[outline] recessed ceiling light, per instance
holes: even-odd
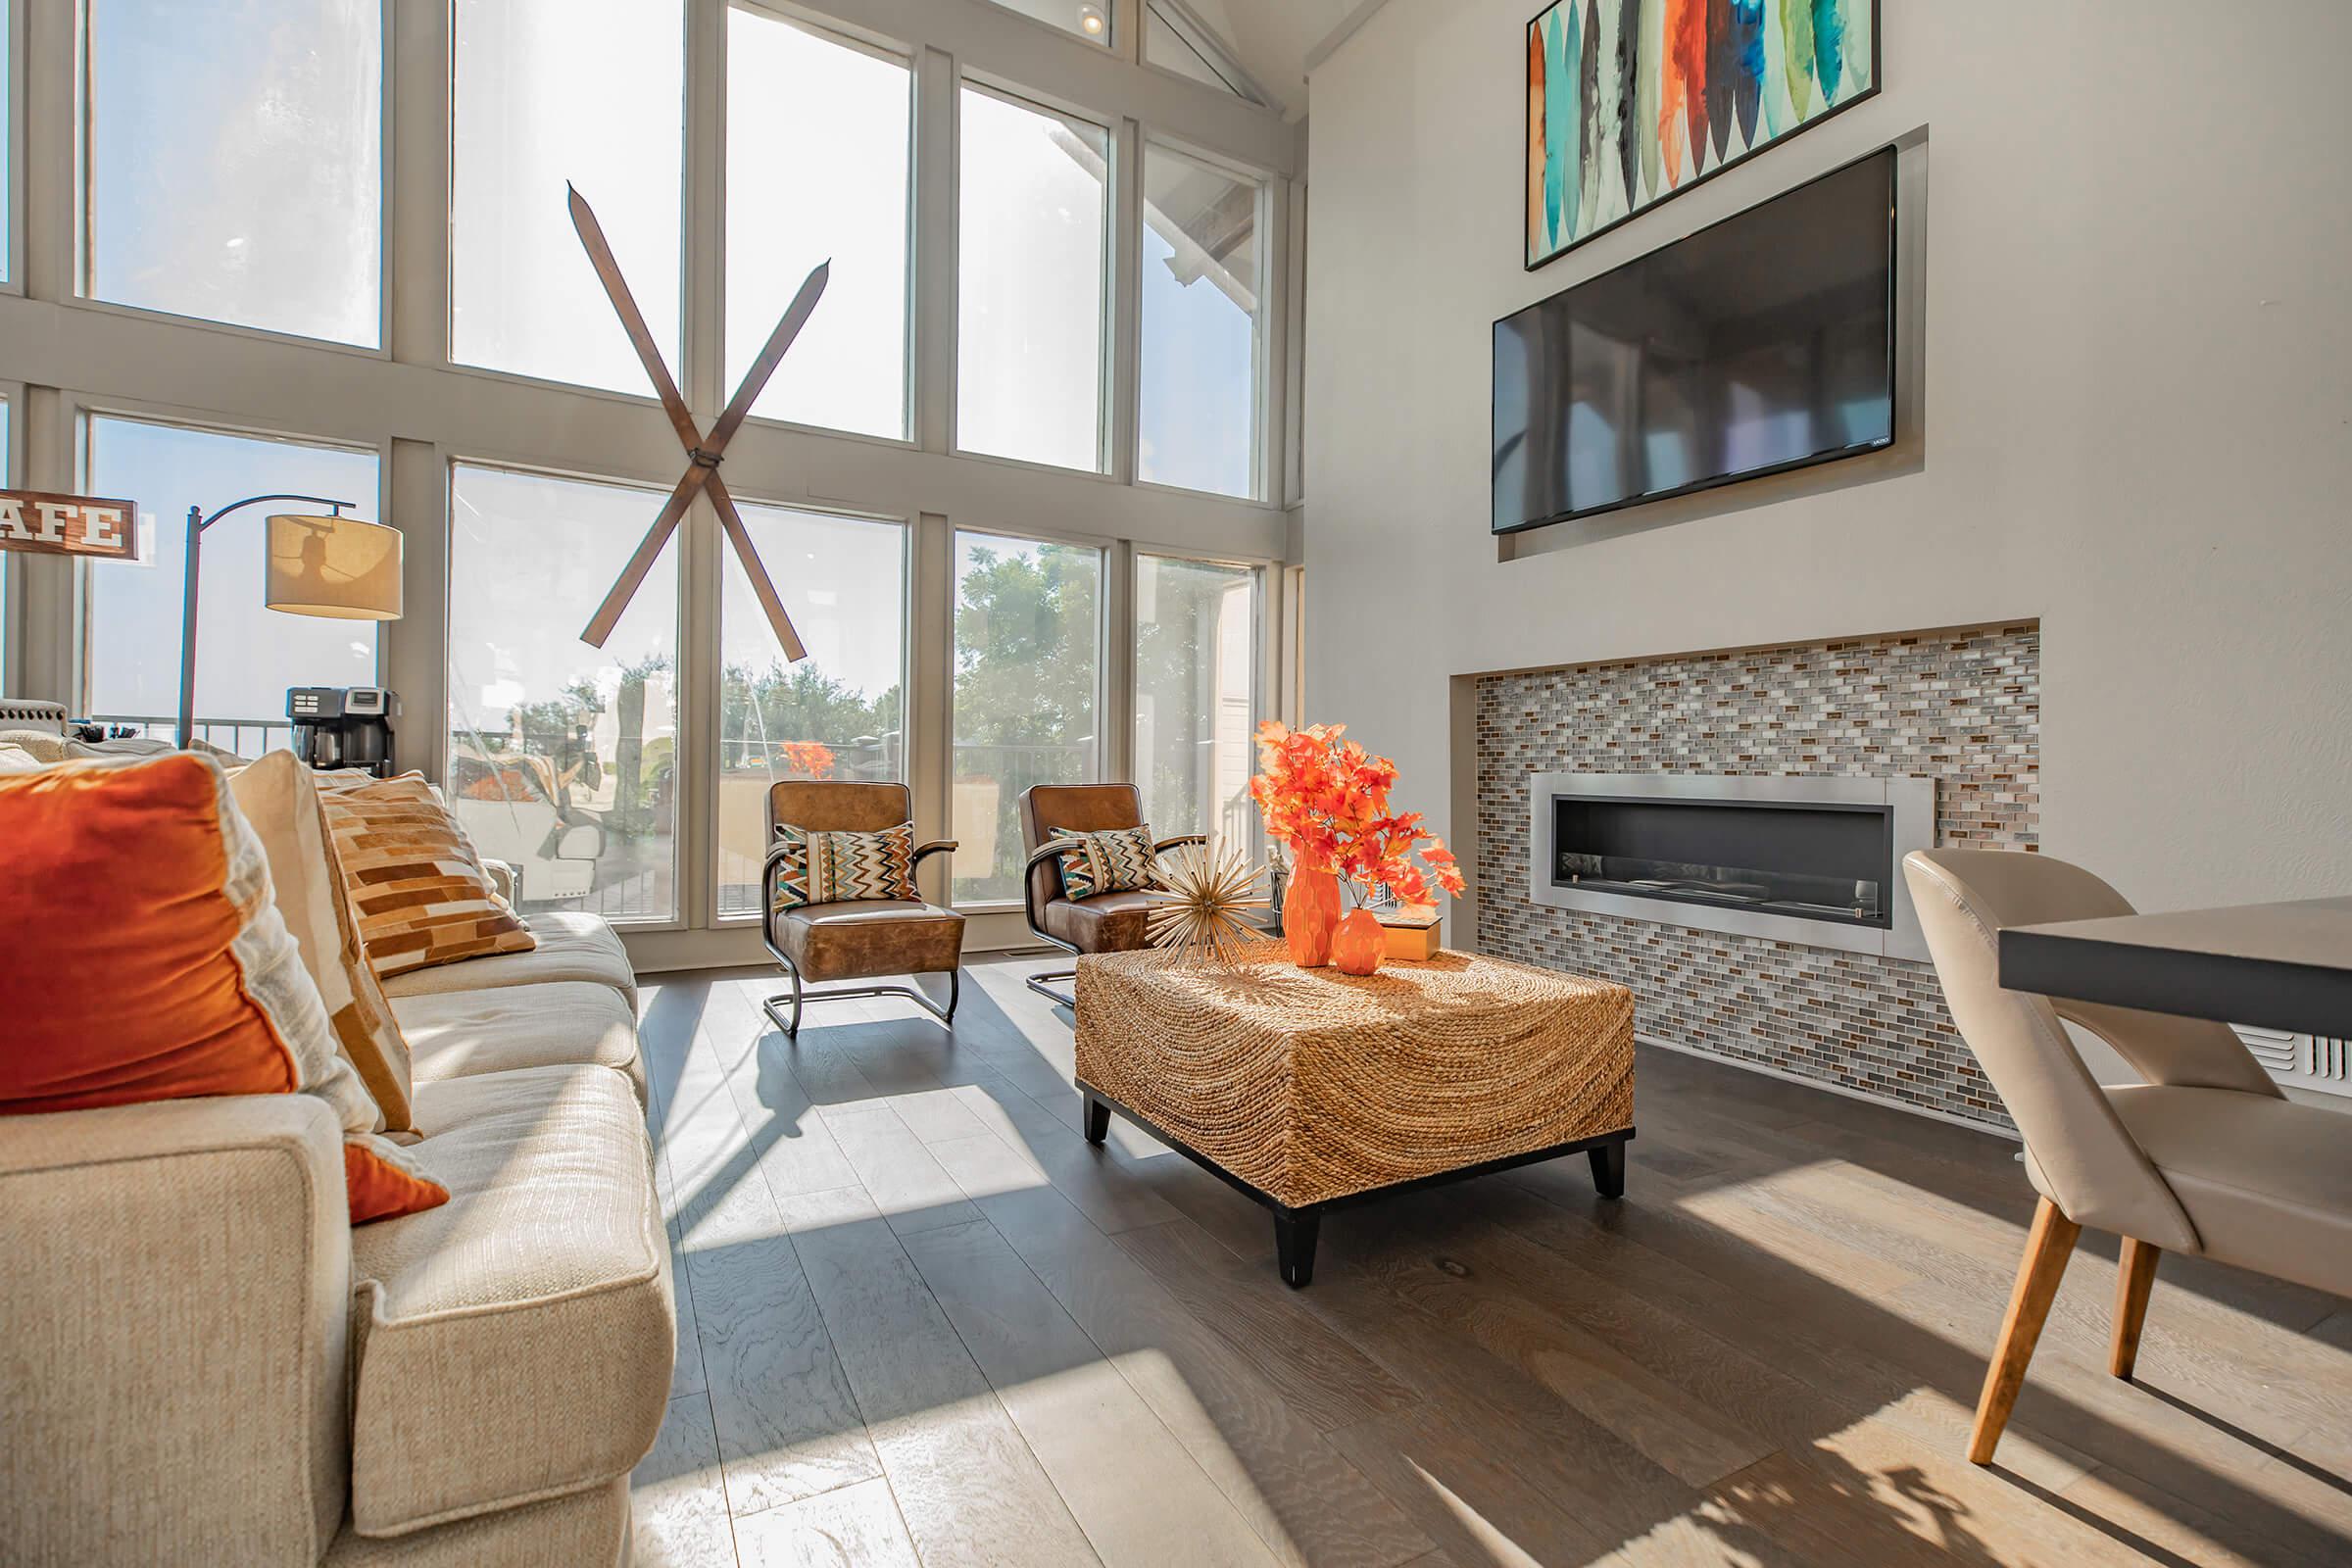
[[[1106,29],[1106,20],[1102,10],[1094,5],[1084,5],[1079,8],[1079,24],[1082,31],[1091,36],[1101,36]]]

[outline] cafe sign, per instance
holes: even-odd
[[[55,493],[0,490],[0,549],[128,561],[136,558],[135,507],[132,502]]]

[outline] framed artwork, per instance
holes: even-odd
[[[1531,270],[1781,140],[1875,94],[1880,89],[1879,0],[1557,0],[1528,23],[1527,43],[1525,266]]]

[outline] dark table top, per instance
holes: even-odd
[[[2011,990],[2323,1036],[2352,1036],[2352,897],[2147,914],[2005,928],[1999,932],[1999,982]]]

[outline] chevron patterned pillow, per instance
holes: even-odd
[[[1155,862],[1154,837],[1149,825],[1095,831],[1049,829],[1051,838],[1077,840],[1079,848],[1064,852],[1058,857],[1064,892],[1073,901],[1106,893],[1144,889],[1150,885]]]
[[[779,912],[800,906],[853,900],[919,900],[912,873],[914,841],[911,822],[872,832],[809,830],[787,823],[776,828],[777,842],[785,851],[771,897],[771,909]]]

